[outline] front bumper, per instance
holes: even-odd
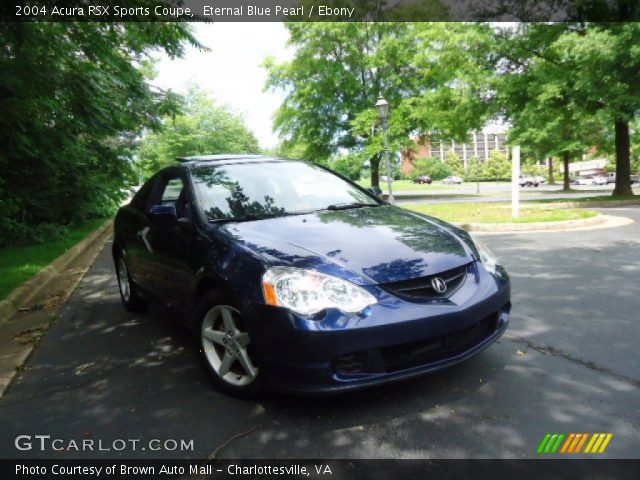
[[[378,299],[378,303],[369,307],[359,314],[347,314],[331,309],[320,318],[311,318],[295,314],[285,309],[254,303],[246,307],[244,314],[247,320],[257,361],[268,385],[274,389],[301,394],[328,393],[361,388],[412,377],[444,368],[463,361],[485,349],[501,336],[507,328],[510,314],[510,285],[507,275],[497,278],[487,272],[482,265],[478,264],[467,273],[464,285],[444,303],[417,303],[405,301],[377,287],[366,287]]]

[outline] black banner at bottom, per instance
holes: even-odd
[[[554,480],[559,479],[637,480],[640,476],[640,460],[604,460],[572,459],[548,459],[515,460],[319,460],[306,459],[280,460],[70,460],[0,460],[0,478],[37,479],[49,478],[62,479],[142,479],[147,478],[186,479],[209,478],[228,479],[323,479],[372,480],[394,478],[405,480],[416,479],[457,479],[492,480],[505,478],[522,480],[535,479]]]

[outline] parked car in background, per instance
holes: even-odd
[[[463,179],[461,177],[455,176],[449,176],[445,178],[442,181],[443,184],[458,184],[458,185],[463,183]]]
[[[430,184],[433,182],[432,181],[431,177],[427,175],[422,175],[424,176],[421,176],[414,178],[413,183],[418,184]]]
[[[524,176],[520,176],[519,181],[519,186],[524,187],[538,187],[540,183],[535,176],[525,175]]]
[[[592,175],[588,176],[583,176],[579,177],[574,180],[573,184],[578,185],[592,186],[599,185],[606,185],[608,181],[607,177],[599,175]]]
[[[608,183],[608,179],[606,176],[602,175],[597,175],[593,176],[594,185],[607,185]]]
[[[575,178],[571,180],[571,184],[574,185],[587,185],[587,183],[586,183],[588,179],[585,177],[575,177]]]
[[[151,300],[162,304],[192,328],[200,360],[217,389],[235,396],[253,397],[266,387],[305,394],[351,390],[413,377],[450,366],[476,355],[497,340],[508,326],[511,306],[509,276],[486,246],[463,230],[438,219],[381,202],[363,188],[314,163],[259,156],[219,155],[186,158],[154,175],[116,215],[112,252],[121,299],[126,309],[139,311]]]
[[[542,176],[534,176],[534,179],[536,179],[540,185],[543,185],[547,183],[547,181],[546,177]]]
[[[607,184],[615,183],[616,179],[616,173],[614,172],[610,172],[606,174]],[[637,175],[633,174],[635,175],[630,175],[630,180],[632,185],[635,185],[640,184],[640,175]]]

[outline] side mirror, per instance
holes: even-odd
[[[382,193],[382,189],[378,187],[368,187],[366,190],[370,193],[379,198],[381,197]]]
[[[174,205],[155,205],[150,208],[148,215],[149,221],[152,226],[163,227],[172,227],[176,226],[178,221],[176,209]]]

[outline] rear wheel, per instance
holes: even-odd
[[[116,261],[116,268],[119,290],[122,302],[126,309],[132,311],[140,311],[147,307],[148,302],[138,295],[138,287],[133,281],[126,265],[124,258],[120,255]]]
[[[215,386],[222,392],[236,396],[248,398],[257,396],[263,390],[260,372],[255,360],[250,336],[246,328],[242,313],[227,301],[222,300],[217,302],[214,294],[205,299],[201,313],[200,327],[198,330],[201,361],[208,372]]]

